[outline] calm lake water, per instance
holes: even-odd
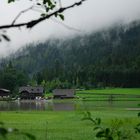
[[[44,110],[60,111],[64,111],[81,110],[92,110],[109,109],[107,108],[113,109],[117,108],[131,110],[140,110],[140,109],[138,106],[138,105],[140,102],[140,101],[104,101],[89,101],[75,100],[71,100],[65,99],[67,100],[48,100],[42,101],[30,100],[12,101],[0,101],[0,111],[18,111],[22,110],[26,111],[35,110],[39,110],[46,111]]]

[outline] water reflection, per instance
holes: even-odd
[[[75,107],[74,102],[66,102],[62,103],[54,103],[53,106],[53,110],[60,111],[62,110],[67,111],[75,110]]]
[[[43,101],[27,100],[23,100],[21,101],[0,101],[0,111],[10,111],[23,110],[27,111],[25,110],[53,110],[57,111],[66,110],[72,110],[76,109],[74,107],[74,105],[75,107],[74,102],[61,102],[49,100],[50,101]]]
[[[15,111],[26,110],[24,111],[33,110],[41,110],[43,111],[47,110],[60,111],[64,111],[81,110],[95,110],[103,108],[137,108],[138,106],[139,101],[111,101],[113,102],[105,101],[91,101],[73,100],[44,100],[40,101],[32,100],[23,100],[19,101],[0,101],[0,111]]]

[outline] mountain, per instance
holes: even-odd
[[[82,87],[101,87],[105,86],[118,87],[140,87],[140,22],[136,22],[126,25],[117,25],[105,30],[97,31],[99,32],[78,36],[64,40],[65,39],[52,39],[43,43],[31,44],[16,54],[16,56],[11,59],[13,66],[20,70],[24,71],[34,79],[40,84],[42,80],[49,81],[58,80],[62,82],[66,82],[73,86]]]

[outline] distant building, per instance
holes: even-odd
[[[75,90],[73,89],[57,89],[53,90],[53,98],[62,98],[60,99],[67,98],[74,98],[75,96]]]
[[[37,97],[43,97],[44,93],[44,88],[40,86],[34,86],[36,87],[32,86],[23,86],[25,87],[20,87],[19,90],[20,98],[23,99],[35,99]]]
[[[10,95],[10,90],[5,89],[1,88],[0,89],[0,97],[3,97],[1,98],[5,97],[9,97]]]

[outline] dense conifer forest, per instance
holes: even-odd
[[[12,90],[21,85],[34,84],[41,84],[51,90],[54,88],[67,88],[71,87],[80,88],[85,88],[87,89],[95,87],[99,88],[102,87],[140,87],[140,24],[137,22],[126,25],[117,25],[112,27],[108,29],[101,30],[97,32],[65,39],[50,39],[44,43],[30,44],[25,48],[9,58],[1,60],[1,69],[0,82],[0,87],[7,87],[8,83],[6,76],[10,79],[15,80],[13,87],[9,87],[8,88]],[[13,71],[9,73],[9,71]]]

